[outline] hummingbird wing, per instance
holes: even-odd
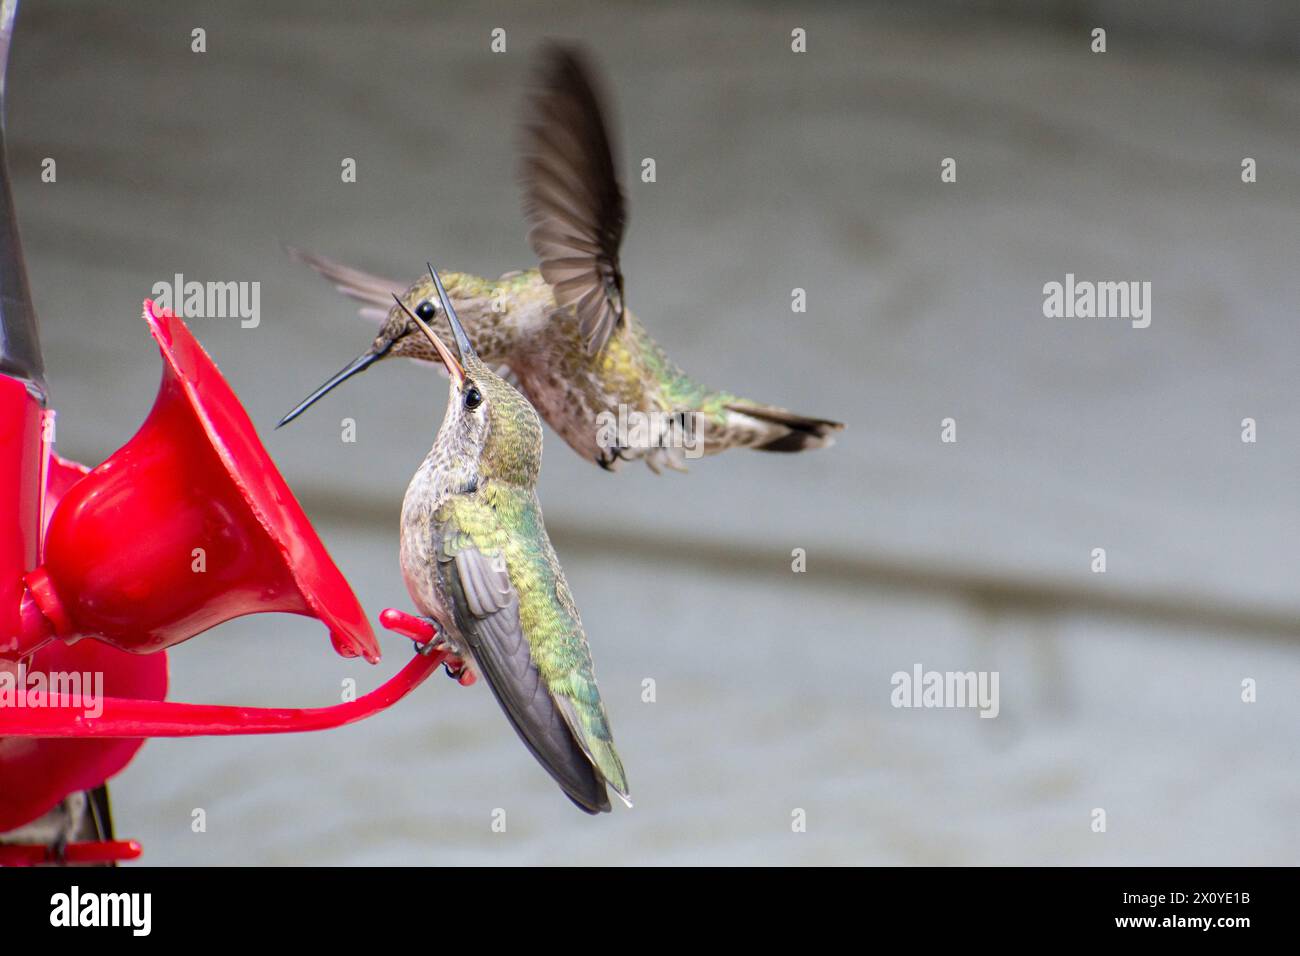
[[[512,583],[503,556],[488,557],[467,536],[453,531],[444,538],[443,553],[457,625],[473,654],[474,661],[522,741],[573,802],[587,813],[607,812],[611,809],[603,776],[580,741],[558,698],[553,695],[537,666],[521,623],[519,594]]]
[[[528,239],[540,261],[540,272],[553,289],[558,305],[574,308],[589,354],[599,353],[624,316],[623,281],[618,256],[626,220],[624,197],[614,168],[613,151],[592,74],[584,59],[574,50],[553,46],[544,55],[541,89],[532,102],[533,115],[525,125],[522,174],[525,213],[532,226]]]
[[[308,266],[332,284],[337,291],[361,304],[359,312],[362,317],[377,323],[383,323],[393,306],[392,295],[404,293],[410,284],[373,275],[334,260],[305,251],[285,243],[284,248],[290,258]]]

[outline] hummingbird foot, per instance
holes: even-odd
[[[468,665],[465,662],[458,659],[448,658],[444,663],[444,671],[449,678],[459,683],[466,674]]]
[[[462,686],[469,686],[476,682],[476,675],[470,666],[469,662],[460,657],[449,653],[443,664],[446,675]]]
[[[595,458],[595,462],[603,469],[609,472],[616,472],[622,461],[627,460],[624,455],[625,448],[618,446],[612,446],[601,450],[601,451]]]
[[[381,613],[380,620],[384,627],[411,639],[416,653],[426,656],[439,651],[445,652],[447,656],[444,664],[447,674],[463,686],[468,686],[476,682],[476,677],[466,661],[457,654],[454,647],[442,637],[442,632],[436,621],[431,617],[415,615],[389,608]]]
[[[438,633],[435,637],[424,645],[416,644],[417,653],[427,655],[437,650],[445,652],[446,656],[443,662],[444,673],[462,686],[469,686],[476,682],[476,677],[469,664],[466,660],[457,654],[453,645]],[[422,621],[428,621],[436,630],[436,623],[430,618],[421,618]]]

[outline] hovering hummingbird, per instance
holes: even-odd
[[[619,253],[625,226],[625,199],[615,172],[613,151],[591,71],[577,52],[554,46],[546,51],[540,91],[533,100],[533,119],[525,125],[522,174],[530,240],[541,268],[508,273],[493,281],[465,273],[446,273],[446,286],[485,364],[509,376],[571,449],[612,471],[624,460],[642,459],[657,474],[662,467],[685,471],[685,459],[736,448],[791,452],[828,445],[842,424],[751,401],[697,384],[670,360],[625,304]],[[437,355],[407,314],[411,312],[446,336],[448,322],[427,277],[408,287],[293,248],[288,252],[330,280],[340,292],[362,303],[361,315],[383,323],[371,346],[291,411],[276,426],[284,425],[337,385],[385,357],[401,356],[437,362]],[[389,297],[405,289],[395,307]]]
[[[417,608],[436,622],[457,655],[484,677],[523,742],[574,803],[589,814],[610,811],[606,783],[631,807],[624,769],[615,750],[581,620],[545,527],[535,488],[541,464],[542,436],[540,418],[525,398],[479,359],[435,270],[429,274],[456,344],[456,357],[417,313],[410,316],[451,377],[449,403],[433,446],[408,487],[402,507],[400,561],[406,585]]]

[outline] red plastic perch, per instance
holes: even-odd
[[[25,709],[0,708],[0,736],[108,738],[215,736],[307,732],[328,729],[359,721],[391,706],[424,681],[450,655],[445,647],[420,651],[403,669],[375,690],[351,702],[320,708],[267,708],[201,704],[106,697],[99,717],[86,717],[84,704],[56,703],[64,696],[51,694],[49,707]],[[386,609],[379,618],[385,627],[427,646],[436,634],[435,629],[424,620],[394,609]],[[461,678],[462,685],[474,682],[469,670]]]

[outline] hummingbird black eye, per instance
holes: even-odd
[[[436,311],[434,304],[428,300],[424,300],[418,304],[415,310],[415,314],[420,317],[423,321],[428,322],[432,320]]]
[[[472,410],[478,407],[482,402],[482,395],[476,387],[470,386],[466,391],[464,395],[464,401],[465,407]]]

